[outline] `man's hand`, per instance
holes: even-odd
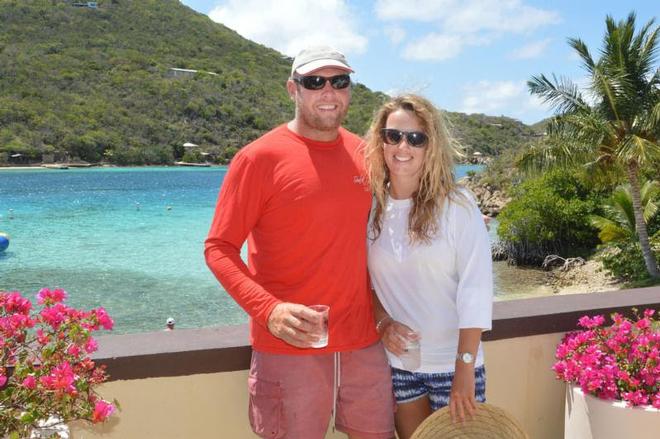
[[[313,342],[318,341],[319,337],[313,334],[320,324],[321,314],[301,304],[289,303],[284,303],[277,304],[268,317],[267,326],[271,334],[291,345],[301,348],[309,348]]]

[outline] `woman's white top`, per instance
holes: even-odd
[[[454,372],[460,328],[474,328],[491,329],[493,292],[492,263],[489,237],[481,214],[471,194],[466,190],[461,189],[462,197],[456,197],[450,202],[446,202],[440,215],[438,232],[430,244],[410,244],[408,233],[408,218],[412,203],[411,199],[402,200],[388,199],[383,217],[381,235],[374,241],[368,239],[368,264],[373,287],[385,309],[392,318],[421,333],[421,366],[416,372],[433,373]],[[387,351],[390,363],[393,367],[405,369],[398,357]],[[476,360],[476,367],[483,364],[483,351],[480,345]],[[369,219],[369,236],[373,236]]]

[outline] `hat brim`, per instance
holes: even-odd
[[[530,439],[521,425],[512,415],[500,408],[486,403],[478,403],[474,418],[455,423],[451,420],[450,408],[447,406],[433,413],[420,424],[411,437],[411,439],[430,439],[434,438],[459,439]]]
[[[336,68],[350,72],[354,72],[349,66],[339,61],[331,59],[321,59],[310,62],[299,67],[294,72],[303,75],[319,70],[323,68]]]

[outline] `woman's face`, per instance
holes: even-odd
[[[411,180],[419,183],[426,150],[428,142],[416,147],[410,145],[409,140],[407,135],[402,135],[399,144],[390,144],[384,141],[383,150],[385,162],[389,171],[391,183],[395,184],[399,181],[410,184]],[[386,120],[385,128],[395,130],[406,133],[422,133],[427,136],[420,121],[411,111],[400,109],[391,113]],[[395,133],[394,137],[398,137],[399,133]],[[421,137],[413,135],[418,139]]]

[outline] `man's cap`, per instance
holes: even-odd
[[[344,54],[333,48],[328,46],[312,46],[302,50],[295,58],[292,65],[291,76],[295,73],[304,75],[323,68],[330,67],[338,68],[353,73],[353,69],[348,64]]]
[[[167,325],[174,325],[175,323],[175,319],[171,317],[169,317],[166,322]]]

